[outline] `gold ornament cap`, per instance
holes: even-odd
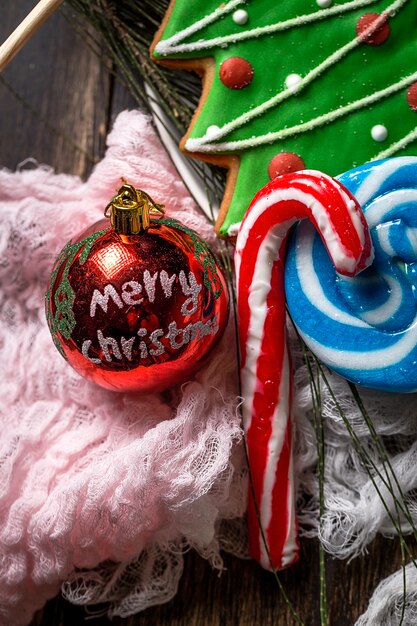
[[[149,228],[151,221],[151,213],[157,213],[164,216],[163,205],[157,203],[145,192],[125,182],[119,189],[117,194],[109,203],[104,211],[104,215],[110,218],[112,228],[118,233],[122,235],[136,235],[144,232]]]

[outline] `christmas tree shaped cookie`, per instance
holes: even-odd
[[[182,148],[194,156],[224,165],[229,168],[228,182],[217,227],[223,235],[233,236],[254,194],[277,174],[304,168],[315,168],[334,176],[366,161],[392,156],[417,154],[417,0],[282,0],[229,0],[222,3],[216,0],[173,0],[152,47],[152,55],[155,60],[204,72],[203,95],[189,130],[182,142]]]

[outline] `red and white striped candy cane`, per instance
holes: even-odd
[[[243,418],[256,508],[250,488],[248,515],[250,553],[265,569],[283,569],[298,559],[297,522],[295,512],[291,431],[292,375],[286,337],[286,316],[284,286],[284,267],[286,238],[290,228],[298,219],[309,218],[320,234],[338,272],[347,275],[354,275],[366,267],[373,259],[372,246],[366,222],[361,209],[354,197],[339,183],[328,176],[316,171],[304,171],[284,175],[272,180],[255,196],[241,225],[236,244],[237,295],[243,405]],[[256,509],[267,545],[267,550],[260,531]]]

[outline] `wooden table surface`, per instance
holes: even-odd
[[[57,172],[71,173],[86,177],[94,164],[103,156],[106,134],[119,110],[134,106],[130,97],[112,77],[105,59],[95,56],[65,18],[57,12],[42,28],[0,77],[0,166],[14,169],[28,157],[53,166]],[[72,606],[59,597],[52,600],[34,618],[31,626],[79,626],[83,624],[102,626],[112,623],[116,626],[215,626],[292,625],[296,622],[283,601],[273,577],[252,562],[244,561],[225,555],[225,570],[220,576],[196,555],[186,554],[184,572],[176,598],[167,604],[126,619],[115,619],[111,622],[104,617],[85,620],[85,608]],[[401,565],[398,541],[378,539],[370,547],[367,555],[350,563],[327,560],[328,622],[331,626],[351,626],[365,609],[371,593],[380,580],[397,569]],[[318,606],[318,551],[316,541],[303,541],[300,562],[289,570],[280,574],[280,579],[306,626],[320,625]],[[0,41],[4,39],[34,5],[34,0],[3,0],[0,4]]]

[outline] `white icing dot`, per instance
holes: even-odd
[[[237,10],[233,13],[232,18],[235,23],[239,25],[245,25],[247,22],[249,17],[247,11],[246,11],[242,9],[238,9],[240,10]]]
[[[206,135],[207,139],[216,139],[217,134],[220,129],[219,126],[215,125],[212,125],[208,127],[206,131]]]
[[[293,73],[293,74],[288,75],[286,79],[285,80],[285,84],[288,89],[292,91],[296,91],[297,88],[302,79],[302,77],[298,74]]]
[[[387,129],[384,125],[378,124],[374,126],[373,126],[371,130],[371,136],[374,140],[378,142],[382,142],[386,140],[388,136],[388,131]]]
[[[332,5],[332,0],[316,0],[317,5],[321,8],[327,8]]]
[[[227,232],[229,237],[234,237],[238,234],[241,223],[242,222],[238,222],[233,224],[229,227]]]

